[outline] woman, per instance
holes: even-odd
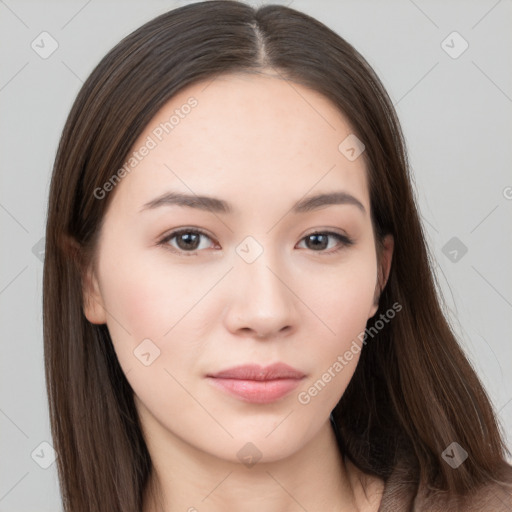
[[[230,0],[191,4],[159,16],[125,38],[102,60],[81,89],[64,128],[51,181],[44,272],[44,336],[49,405],[65,511],[339,510],[356,511],[511,510],[512,469],[505,461],[505,448],[490,401],[443,315],[411,186],[405,147],[395,111],[378,77],[353,47],[321,23],[297,11],[280,6],[250,7]]]

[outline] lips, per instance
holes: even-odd
[[[276,363],[266,367],[255,365],[247,365],[239,366],[221,371],[214,374],[208,374],[207,379],[217,388],[247,402],[263,404],[273,402],[287,395],[298,386],[301,380],[305,377],[304,373],[290,366],[283,363]]]
[[[299,379],[304,378],[305,374],[284,363],[276,363],[266,367],[262,367],[258,365],[247,365],[239,366],[218,372],[214,374],[208,374],[207,377],[247,380],[253,380],[260,381],[280,379]]]

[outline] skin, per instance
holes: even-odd
[[[367,175],[363,157],[350,162],[337,147],[353,130],[334,105],[317,92],[269,75],[232,74],[189,86],[173,97],[157,114],[133,146],[138,149],[155,128],[194,95],[199,104],[115,187],[99,238],[95,262],[84,279],[84,312],[90,323],[107,324],[120,363],[133,390],[135,401],[155,471],[151,483],[160,490],[159,501],[146,496],[143,511],[218,511],[233,510],[279,512],[300,510],[377,511],[384,482],[365,476],[341,458],[328,417],[349,384],[359,358],[358,353],[306,406],[298,401],[298,393],[311,387],[351,345],[378,309],[378,271],[387,281],[394,242],[388,235],[379,261],[371,221]],[[245,402],[213,387],[204,375],[246,363],[271,364],[280,360],[306,373],[298,388],[270,405]],[[144,204],[170,190],[218,197],[232,203],[235,214],[214,213],[173,204],[140,211]],[[352,204],[329,205],[315,211],[291,214],[292,204],[307,195],[340,190],[350,193],[362,203],[365,213]],[[187,246],[179,236],[159,246],[159,241],[174,230],[185,227],[206,230],[194,255],[186,255]],[[263,253],[249,265],[235,250],[249,234],[261,245]],[[161,354],[147,367],[133,353],[143,339],[151,339]],[[344,233],[355,241],[348,247],[332,236],[319,248],[306,237],[315,231]],[[252,467],[242,464],[236,453],[249,442],[258,448],[262,458]]]

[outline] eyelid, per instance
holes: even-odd
[[[185,227],[173,230],[162,237],[157,243],[157,245],[162,246],[175,254],[182,256],[195,256],[198,252],[202,252],[201,250],[189,251],[185,251],[174,248],[169,246],[168,242],[175,237],[183,233],[193,233],[201,235],[213,241],[214,241],[213,237],[208,234],[207,232],[200,228],[192,227]]]
[[[323,229],[316,229],[313,231],[304,235],[299,241],[300,244],[304,239],[310,236],[318,234],[319,235],[324,235],[331,236],[339,240],[339,244],[337,248],[326,251],[328,250],[315,251],[311,250],[310,252],[314,253],[318,253],[320,255],[332,255],[337,253],[343,249],[354,245],[355,241],[352,237],[345,233],[341,233],[328,228]]]
[[[186,227],[173,230],[162,237],[157,243],[157,245],[162,246],[175,254],[182,256],[196,256],[204,250],[186,251],[174,248],[170,248],[168,242],[175,237],[183,233],[193,233],[201,235],[215,242],[215,239],[202,229],[194,227]],[[301,237],[298,243],[300,243],[308,237],[317,234],[331,236],[338,239],[340,245],[336,248],[328,251],[324,250],[317,251],[311,250],[309,251],[321,255],[329,255],[337,253],[344,248],[352,246],[356,241],[347,234],[343,232],[341,233],[332,230],[332,228],[320,228],[308,233]]]
[[[345,239],[353,241],[349,235],[343,230],[339,228],[316,228],[311,231],[312,232],[307,232],[306,234],[302,236],[301,240],[309,236],[317,234],[323,234],[336,235]]]

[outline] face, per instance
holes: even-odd
[[[387,240],[382,258],[378,263],[371,220],[367,175],[363,157],[348,159],[338,146],[353,131],[339,111],[323,95],[271,76],[225,75],[214,80],[189,86],[171,99],[151,121],[130,152],[138,151],[137,161],[115,187],[98,242],[96,263],[85,283],[85,314],[90,322],[107,324],[119,362],[134,392],[136,404],[146,435],[185,443],[203,452],[227,460],[238,461],[238,452],[249,441],[260,451],[263,461],[277,460],[296,452],[318,433],[347,387],[360,357],[353,344],[377,309],[376,301],[378,269],[387,277],[393,240]],[[225,379],[208,377],[241,365],[267,366],[282,362],[297,371],[295,375],[285,373],[252,375],[242,373]],[[339,193],[338,201],[304,203],[314,195]],[[188,202],[170,200],[170,193],[192,195]],[[211,196],[223,202],[197,201],[197,196]],[[353,358],[342,357],[350,350]]]

